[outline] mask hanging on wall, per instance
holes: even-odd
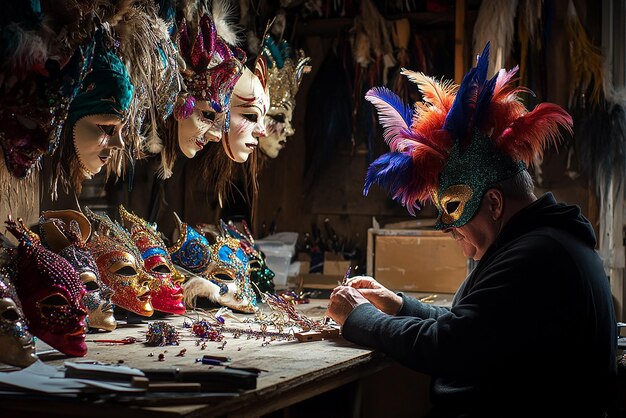
[[[183,301],[183,291],[181,285],[185,277],[175,269],[167,249],[154,224],[149,223],[130,212],[120,205],[119,210],[122,222],[130,232],[130,236],[137,246],[142,258],[145,270],[155,279],[152,283],[152,304],[155,310],[173,314],[184,314],[186,310]]]
[[[149,317],[154,313],[151,288],[154,280],[145,270],[143,266],[141,254],[129,234],[117,222],[113,222],[108,216],[96,214],[86,207],[85,214],[96,228],[88,245],[96,261],[101,278],[105,284],[112,288],[114,292],[112,300],[117,306],[139,315]]]
[[[254,74],[246,67],[234,88],[232,96],[231,115],[231,125],[227,135],[222,142],[225,153],[232,160],[238,163],[243,163],[248,160],[250,154],[256,150],[259,142],[258,138],[266,136],[265,117],[269,107],[270,99],[266,84],[267,76],[267,67],[264,59],[257,59]]]
[[[311,71],[310,57],[306,57],[303,51],[299,50],[296,56],[286,40],[276,43],[272,36],[267,34],[263,43],[263,59],[267,62],[268,72],[268,90],[271,101],[265,120],[267,136],[259,140],[259,149],[270,158],[276,158],[281,150],[285,147],[288,138],[295,133],[292,123],[292,118],[296,103],[296,97],[303,75]]]
[[[43,246],[38,235],[26,228],[20,219],[16,223],[10,216],[6,224],[7,228],[19,241],[14,264],[16,271],[14,284],[32,334],[59,351],[72,356],[83,356],[88,352],[85,340],[85,322],[86,312],[81,303],[85,290],[77,272],[68,261]]]
[[[82,302],[87,311],[87,324],[88,328],[110,331],[116,328],[116,321],[114,317],[114,306],[111,300],[114,291],[102,281],[94,258],[87,246],[87,242],[91,234],[91,226],[88,220],[82,213],[71,210],[61,210],[57,211],[43,211],[39,221],[42,242],[48,248],[66,259],[77,271],[86,291]]]

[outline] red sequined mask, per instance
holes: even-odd
[[[19,243],[16,253],[15,266],[16,270],[15,279],[16,290],[23,307],[24,313],[29,322],[30,332],[54,348],[66,354],[74,356],[84,356],[87,352],[85,341],[85,322],[86,312],[81,303],[85,291],[78,274],[69,262],[46,248],[42,245],[38,236],[23,225],[22,221],[14,222],[10,216],[6,223],[7,229],[18,239]]]
[[[185,277],[176,271],[165,244],[156,229],[156,225],[147,222],[120,206],[120,214],[123,221],[130,229],[131,237],[137,246],[142,258],[145,269],[154,279],[152,289],[152,303],[155,310],[175,314],[184,314],[186,310],[183,302],[183,291],[181,285]]]

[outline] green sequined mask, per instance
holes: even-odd
[[[434,229],[441,229],[463,226],[472,219],[480,206],[484,193],[493,185],[514,176],[526,168],[523,162],[515,162],[512,158],[496,149],[491,139],[476,131],[466,150],[461,151],[458,139],[451,149],[449,158],[440,175],[438,190],[431,193],[432,199],[440,213]]]

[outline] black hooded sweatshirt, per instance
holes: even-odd
[[[443,417],[590,417],[601,416],[607,400],[612,393],[616,369],[617,329],[609,282],[595,248],[596,242],[593,229],[578,207],[557,203],[550,192],[512,216],[471,274],[460,285],[450,309],[425,304],[401,293],[404,303],[397,316],[386,315],[369,303],[360,305],[349,315],[342,329],[343,336],[349,341],[379,350],[410,368],[431,375],[432,416]]]

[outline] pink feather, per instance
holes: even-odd
[[[563,109],[559,106],[551,103],[543,103],[536,106],[534,110],[516,119],[499,136],[494,139],[497,147],[514,158],[523,161],[528,165],[532,164],[536,155],[542,156],[544,149],[550,144],[557,146],[562,138],[560,130],[561,127],[567,130],[571,136],[573,122],[572,117]]]

